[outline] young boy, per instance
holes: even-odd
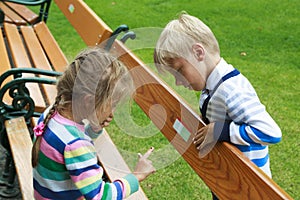
[[[230,142],[243,152],[250,160],[271,177],[268,149],[268,144],[273,144],[281,141],[281,133],[280,129],[261,103],[254,89],[248,80],[237,70],[220,56],[220,51],[218,43],[212,31],[202,21],[195,17],[182,13],[179,18],[168,23],[162,32],[158,40],[154,54],[155,63],[159,71],[168,71],[175,77],[176,85],[182,85],[187,88],[197,91],[202,91],[200,99],[200,108],[203,120],[208,124],[199,130],[194,139],[195,144],[201,157],[205,156],[213,147],[217,141],[225,141]]]

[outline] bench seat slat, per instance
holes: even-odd
[[[22,34],[24,38],[25,43],[29,52],[31,59],[32,57],[33,64],[34,64],[36,68],[48,70],[52,70],[52,69],[44,52],[43,51],[42,47],[39,42],[38,38],[36,36],[32,27],[30,26],[21,26],[20,29]]]
[[[37,21],[39,16],[31,10],[24,5],[14,3],[10,2],[5,2],[5,4],[9,7],[21,17],[25,20],[30,24],[32,24],[36,22]]]
[[[29,132],[27,126],[23,117],[19,117],[21,118],[16,118],[6,121],[5,124],[10,145],[14,161],[17,174],[19,174],[18,178],[23,200],[30,200],[34,199],[33,196],[33,185],[32,176],[31,157],[31,153],[32,143]]]
[[[17,68],[24,67],[31,67],[31,64],[21,37],[18,31],[17,26],[12,24],[4,23],[4,27],[6,36],[8,41],[13,62],[14,62],[15,67],[19,67]],[[35,103],[36,106],[40,108],[45,108],[46,106],[43,96],[39,88],[38,84],[32,83],[27,83],[26,85],[29,89],[31,97],[34,99]],[[29,77],[32,75],[27,75],[25,76]]]
[[[63,72],[68,63],[68,61],[50,31],[47,26],[44,22],[40,22],[35,25],[34,24],[34,29],[51,63],[55,71]]]
[[[26,45],[31,58],[35,68],[47,70],[52,70],[51,66],[35,33],[32,27],[30,26],[21,26],[20,28]],[[47,103],[48,104],[52,103],[56,96],[56,87],[53,85],[42,85],[42,84],[39,86],[43,88]],[[43,76],[42,76],[40,77],[45,77]]]
[[[3,11],[7,17],[7,18],[4,19],[7,20],[8,17],[10,19],[6,22],[12,22],[17,25],[25,25],[26,23],[27,22],[18,15],[18,14],[13,11],[6,5],[2,2],[0,2],[0,7]]]
[[[5,44],[4,38],[2,33],[2,29],[0,29],[0,61],[0,74],[2,74],[7,71],[11,68],[8,53],[7,55],[7,50]],[[4,97],[4,101],[7,103],[8,103],[12,100],[11,99],[8,95],[8,93],[6,93]],[[3,84],[3,85],[12,79],[13,78],[9,77],[8,78]]]

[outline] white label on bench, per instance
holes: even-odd
[[[68,8],[69,12],[72,13],[75,11],[75,8],[73,4],[70,4]]]
[[[185,141],[186,142],[187,142],[191,134],[188,130],[182,123],[180,120],[176,119],[173,125],[173,127],[176,131]]]

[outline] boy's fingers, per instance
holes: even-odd
[[[194,140],[194,143],[196,146],[197,147],[203,143],[204,139],[204,137],[200,138],[198,140]]]
[[[204,136],[204,128],[202,128],[198,130],[194,138],[194,142],[195,141]]]

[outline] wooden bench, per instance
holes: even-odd
[[[67,66],[68,62],[48,28],[45,21],[37,19],[35,14],[25,6],[6,2],[0,2],[0,8],[10,15],[5,16],[5,21],[1,27],[0,36],[0,66],[1,84],[0,95],[2,99],[1,106],[0,126],[2,145],[6,147],[14,162],[10,169],[11,175],[8,181],[6,176],[7,188],[1,191],[1,195],[8,197],[16,195],[17,191],[14,187],[14,178],[13,174],[15,169],[17,174],[19,186],[23,199],[33,199],[33,193],[31,165],[32,129],[34,125],[34,121],[31,117],[38,117],[43,110],[52,103],[56,95],[56,90],[54,84],[59,73]],[[131,172],[129,168],[109,136],[105,130],[96,142],[99,159],[103,166],[108,179],[112,181],[125,175]],[[22,112],[31,107],[31,104],[22,99],[14,100],[8,90],[13,82],[17,85],[25,84],[34,103],[34,109],[30,114]],[[91,19],[98,20],[98,19],[85,4],[79,4],[74,3],[77,12],[73,15],[80,19],[84,16],[92,14]],[[90,26],[84,27],[75,25],[74,28],[80,33],[88,38],[95,34],[95,27]],[[100,32],[97,32],[96,37],[97,42],[108,39],[111,33],[105,28],[101,27]],[[140,187],[139,191],[130,196],[128,199],[147,199],[146,195]],[[13,108],[12,104],[15,100],[21,108]],[[64,4],[65,0],[56,3]]]
[[[199,176],[216,195],[221,199],[292,199],[289,195],[278,186],[273,180],[266,176],[237,149],[228,143],[219,143],[215,147],[206,157],[200,159],[196,149],[192,142],[193,135],[197,130],[204,125],[198,115],[184,103],[184,101],[153,73],[149,68],[117,39],[112,45],[112,52],[118,55],[121,59],[131,71],[136,84],[140,86],[136,91],[135,100],[138,104],[157,126],[161,128],[161,131]],[[89,45],[100,44],[111,36],[112,31],[82,0],[55,0],[55,2],[88,46]],[[101,153],[107,150],[104,145],[109,144],[103,140],[109,135],[104,135],[95,142],[100,160],[106,157],[112,158],[103,153],[101,158]],[[180,132],[177,132],[174,128],[175,122],[188,130],[188,136],[183,138]],[[157,104],[163,106],[167,115],[167,120],[161,118],[160,110],[152,107]],[[163,128],[161,123],[162,119],[165,122]],[[109,173],[109,166],[114,166],[110,164],[106,169]],[[84,22],[78,19],[85,18]],[[86,27],[81,29],[78,27]],[[102,160],[104,164],[107,163]]]

